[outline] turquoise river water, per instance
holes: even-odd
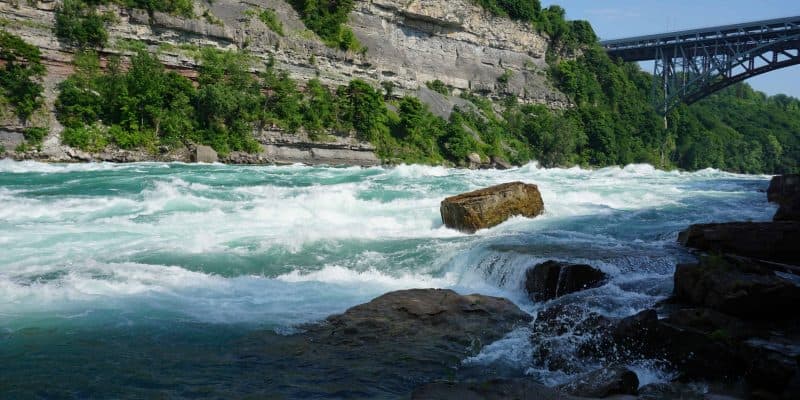
[[[550,259],[590,263],[613,277],[603,287],[572,295],[571,299],[607,316],[628,316],[668,296],[675,264],[693,257],[675,243],[678,232],[694,222],[769,219],[774,211],[764,196],[769,177],[736,175],[713,170],[690,173],[658,171],[646,165],[599,169],[540,169],[533,164],[508,171],[474,171],[418,166],[388,168],[264,167],[146,163],[54,165],[0,159],[0,398],[270,398],[327,397],[324,382],[302,380],[302,365],[293,374],[269,362],[245,363],[236,351],[236,341],[255,332],[267,332],[277,338],[295,333],[300,324],[317,321],[394,289],[433,287],[508,297],[529,313],[541,306],[524,297],[522,277],[528,266]],[[516,218],[498,227],[469,236],[442,227],[438,204],[445,196],[516,179],[539,184],[548,212],[535,220]],[[503,365],[508,370],[552,385],[570,377],[566,372],[551,372],[532,361],[529,331],[521,328],[463,363],[467,366]],[[671,372],[645,363],[633,366],[643,383],[668,379]],[[404,397],[403,391],[375,389],[374,384],[353,378],[352,385],[373,397]]]

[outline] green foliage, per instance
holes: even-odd
[[[38,81],[46,72],[45,68],[41,62],[41,56],[38,48],[27,43],[20,38],[3,30],[0,30],[0,58],[5,62],[0,68],[0,96],[5,99],[14,107],[17,117],[26,122],[33,112],[41,106],[43,87]]]
[[[197,94],[196,109],[199,127],[202,133],[203,141],[211,145],[219,152],[224,155],[231,151],[258,151],[258,146],[252,135],[253,124],[259,120],[260,91],[257,81],[247,68],[251,62],[245,54],[237,52],[224,52],[212,49],[203,49],[199,80],[200,86]]]
[[[30,127],[23,130],[23,135],[28,144],[35,145],[40,145],[46,136],[48,132],[46,128],[38,127]]]
[[[92,52],[84,52],[75,56],[75,73],[62,83],[56,105],[58,119],[76,138],[74,142],[86,147],[81,138],[86,137],[85,126],[100,122],[112,126],[107,137],[121,148],[149,147],[158,137],[162,143],[175,144],[190,140],[195,132],[194,111],[191,103],[196,96],[194,88],[189,80],[173,72],[167,72],[155,57],[145,52],[140,52],[131,59],[130,68],[126,71],[121,70],[119,59],[110,59],[107,73],[100,71],[98,56]]]
[[[564,114],[569,118],[568,132],[583,132],[586,141],[577,139],[575,149],[567,159],[581,164],[602,165],[623,165],[636,162],[647,162],[659,167],[677,167],[690,170],[712,167],[735,172],[752,173],[788,173],[800,170],[797,161],[800,157],[800,101],[786,96],[769,97],[754,91],[747,84],[739,84],[719,92],[691,106],[682,105],[668,115],[668,129],[664,128],[663,118],[656,114],[650,102],[651,76],[643,72],[634,64],[612,61],[599,46],[583,48],[583,55],[577,59],[560,63],[552,72],[557,85],[576,103],[577,108]],[[546,160],[548,156],[542,154],[536,156]],[[531,137],[531,142],[535,147],[538,142]]]
[[[274,10],[270,9],[263,9],[258,15],[260,20],[268,27],[274,32],[281,36],[284,36],[283,24],[278,17]]]
[[[541,6],[539,0],[475,0],[475,2],[487,10],[496,15],[508,16],[513,19],[526,21],[530,21],[536,18],[541,10]]]
[[[451,93],[451,89],[440,80],[436,79],[437,80],[426,82],[426,85],[429,89],[444,95],[448,97]]]
[[[64,129],[61,135],[63,143],[76,148],[86,151],[95,152],[102,151],[108,144],[108,134],[101,126],[95,125],[83,126],[75,128],[69,127]]]
[[[94,4],[89,4],[83,0],[64,0],[62,4],[55,9],[55,24],[54,31],[59,38],[69,44],[81,47],[103,47],[106,43],[108,39],[108,34],[106,28],[106,24],[110,21],[109,17],[99,14],[96,10]]]
[[[193,0],[116,0],[129,7],[144,9],[152,13],[156,11],[179,15],[186,17],[191,17],[194,15],[193,8]],[[112,2],[114,0],[89,0],[94,2],[103,4]]]
[[[548,34],[553,41],[554,46],[568,50],[572,50],[584,45],[592,44],[598,40],[590,24],[586,21],[566,21],[566,11],[556,4],[542,10],[539,0],[473,0],[479,5],[493,14],[508,17],[512,19],[529,22],[540,31]]]
[[[783,95],[768,97],[745,84],[739,84],[723,90],[691,106],[681,106],[669,114],[671,129],[675,131],[676,150],[671,157],[674,164],[685,169],[697,169],[711,167],[737,172],[754,173],[799,173],[800,167],[800,100]]]
[[[355,131],[360,139],[370,141],[374,140],[378,136],[386,131],[387,111],[381,93],[365,82],[356,78],[350,82],[348,86],[339,88],[337,92],[342,101],[342,105],[343,117]]]
[[[345,51],[358,51],[362,49],[360,44],[351,30],[345,26],[349,13],[354,9],[354,0],[340,0],[336,1],[320,0],[290,0],[289,2],[301,16],[306,27],[318,35],[328,46],[338,48]]]

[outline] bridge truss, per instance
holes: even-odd
[[[658,111],[665,115],[681,102],[691,104],[719,90],[757,75],[794,65],[800,65],[800,16],[732,25],[607,41],[601,43],[611,56],[634,62],[654,61],[653,99]]]

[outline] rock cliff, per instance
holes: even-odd
[[[378,86],[381,82],[393,82],[397,94],[416,93],[429,81],[438,79],[453,88],[455,94],[467,90],[498,98],[508,94],[517,95],[522,101],[542,103],[558,109],[567,105],[567,98],[547,83],[545,59],[549,40],[525,24],[493,16],[469,0],[441,1],[419,0],[410,1],[388,0],[357,1],[348,23],[366,50],[359,53],[345,52],[327,47],[305,26],[294,9],[283,0],[216,0],[212,2],[197,1],[195,13],[202,16],[191,19],[112,6],[105,9],[117,18],[109,28],[109,42],[102,55],[131,54],[133,40],[144,43],[169,67],[191,78],[196,76],[197,50],[204,45],[225,49],[247,49],[258,60],[275,59],[279,68],[288,70],[294,78],[303,82],[316,77],[329,86],[343,84],[357,77]],[[58,148],[57,136],[61,129],[52,112],[57,85],[72,72],[72,60],[75,50],[61,43],[53,33],[54,11],[60,0],[21,1],[17,0],[0,0],[0,25],[41,49],[48,72],[45,78],[46,108],[34,117],[34,122],[49,127],[54,136],[45,141],[44,149],[51,153],[39,158],[63,159],[68,152]],[[11,118],[6,117],[0,126],[0,140],[7,149],[13,149],[21,140],[22,127]],[[298,144],[293,138],[284,138],[264,145],[288,147],[293,155],[286,162],[305,161],[308,156],[299,156],[295,150],[308,152],[316,146],[310,142]],[[340,148],[371,164],[378,162],[376,157],[357,153],[372,153],[372,148],[351,138],[343,138]],[[272,31],[252,13],[252,10],[273,9],[285,28],[283,37]],[[327,144],[319,153],[338,149],[336,145]],[[349,155],[333,155],[334,159],[350,159]],[[281,154],[273,148],[271,154]],[[264,64],[256,63],[255,70]]]

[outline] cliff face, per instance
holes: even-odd
[[[210,16],[187,19],[159,13],[149,15],[145,11],[111,7],[107,10],[116,15],[118,21],[109,27],[110,41],[102,54],[129,54],[131,40],[145,43],[169,67],[189,77],[196,76],[198,47],[209,46],[226,49],[247,49],[258,59],[265,60],[274,57],[280,68],[288,70],[294,78],[304,81],[315,77],[330,85],[345,84],[352,79],[361,78],[377,86],[385,80],[394,83],[397,93],[417,93],[429,81],[438,79],[453,87],[455,93],[468,90],[496,97],[514,93],[524,101],[542,103],[554,107],[565,107],[566,97],[547,83],[545,57],[549,40],[523,24],[493,16],[468,0],[442,1],[377,0],[357,2],[348,24],[367,50],[362,55],[328,48],[306,28],[293,8],[283,0],[216,0],[211,3],[197,1],[196,14]],[[57,85],[72,72],[73,49],[60,43],[53,33],[54,11],[60,0],[21,1],[17,0],[0,0],[0,22],[4,28],[40,48],[48,71],[45,81],[47,108],[33,119],[40,125],[47,125],[56,136],[61,129],[52,112]],[[285,36],[276,35],[249,10],[273,9],[283,23]],[[6,117],[0,138],[10,150],[20,140],[21,127]],[[370,146],[345,138],[340,141],[351,151],[370,151]],[[296,140],[276,140],[287,146],[300,146]],[[44,146],[51,150],[59,142],[52,137]],[[281,135],[273,131],[269,136]]]

